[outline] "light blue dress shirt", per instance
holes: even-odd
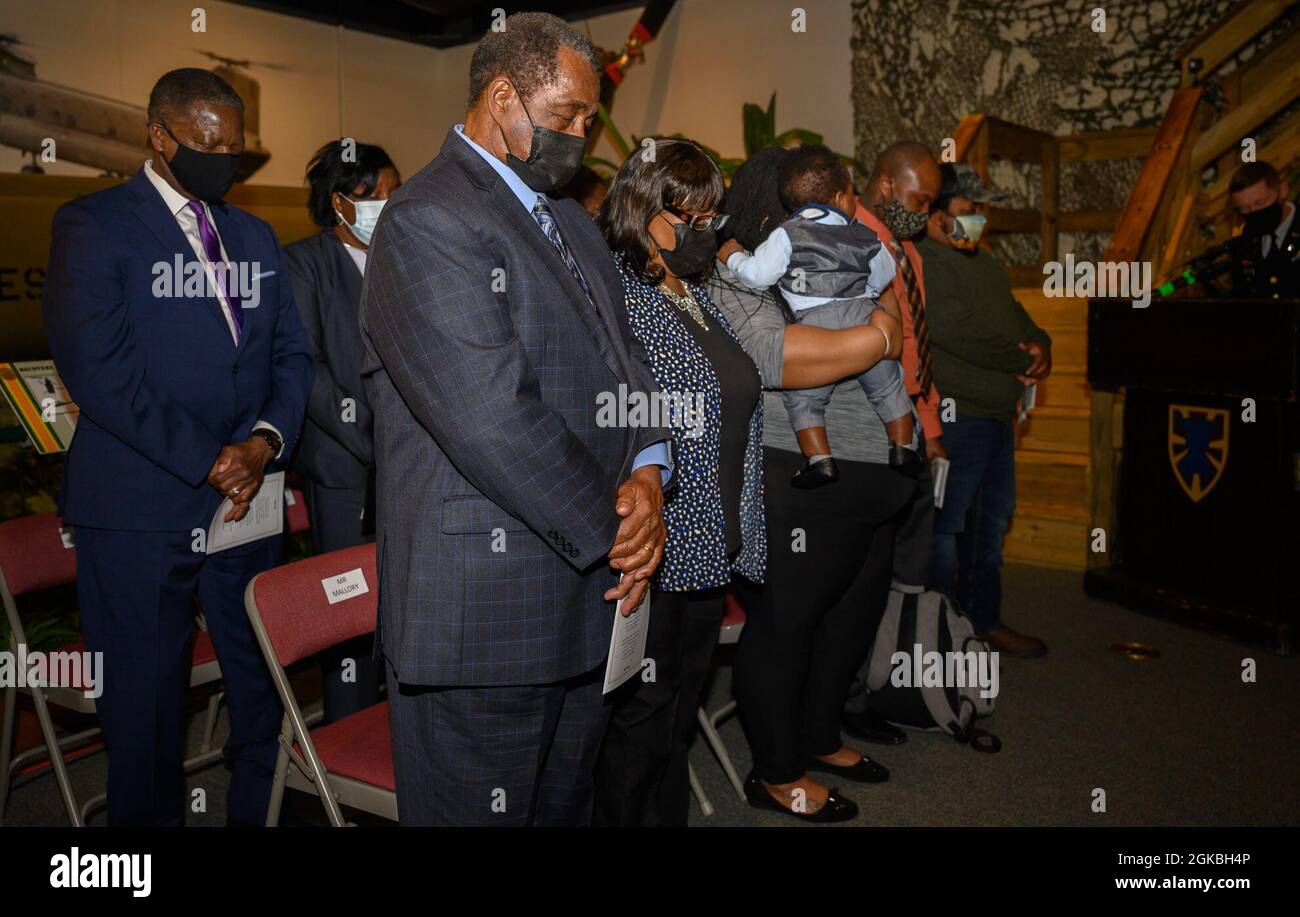
[[[726,261],[727,266],[741,283],[753,290],[766,290],[785,276],[792,256],[792,244],[784,228],[779,225],[753,253],[735,252]],[[896,267],[893,257],[885,246],[881,245],[869,265],[866,295],[877,299],[889,286],[895,277]],[[835,301],[829,298],[799,294],[782,285],[781,292],[792,310],[797,313]],[[846,226],[850,221],[839,211],[814,207],[797,212],[793,217],[808,217],[823,225]]]
[[[463,124],[458,124],[453,127],[455,132],[463,140],[494,169],[514,194],[531,217],[533,209],[539,199],[546,200],[546,196],[530,188],[518,175],[499,159],[464,134]],[[633,471],[647,465],[658,465],[662,469],[662,483],[666,484],[670,478],[672,465],[668,446],[666,442],[659,442],[645,448],[634,458]]]

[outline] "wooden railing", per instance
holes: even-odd
[[[1215,26],[1193,40],[1175,55],[1182,73],[1182,87],[1175,92],[1110,241],[1104,260],[1150,262],[1156,284],[1177,274],[1192,258],[1231,237],[1235,221],[1227,190],[1233,174],[1243,161],[1244,140],[1253,141],[1255,161],[1269,161],[1286,176],[1300,164],[1300,116],[1278,121],[1277,116],[1300,96],[1300,29],[1295,28],[1231,73],[1220,73],[1241,48],[1273,24],[1290,3],[1283,0],[1251,0],[1237,5]],[[1091,526],[1114,534],[1117,478],[1122,441],[1123,392],[1091,390],[1089,512]],[[1103,567],[1108,563],[1104,554],[1089,554],[1089,567]]]
[[[1229,205],[1228,184],[1243,161],[1243,141],[1252,141],[1254,160],[1268,161],[1285,174],[1300,164],[1300,119],[1293,118],[1274,124],[1275,117],[1300,97],[1300,29],[1294,28],[1242,66],[1227,74],[1219,72],[1245,44],[1271,26],[1289,3],[1279,0],[1255,0],[1237,5],[1219,24],[1199,36],[1177,53],[1184,85],[1176,91],[1106,254],[1106,260],[1150,261],[1157,281],[1173,276],[1190,259],[1230,237],[1235,221]]]
[[[1265,51],[1240,64],[1237,52],[1270,27],[1295,0],[1251,0],[1236,6],[1216,25],[1175,54],[1183,79],[1158,127],[1055,136],[979,113],[964,118],[954,132],[956,160],[968,162],[987,181],[990,162],[999,159],[1041,167],[1040,209],[990,208],[985,240],[1001,232],[1038,235],[1039,263],[1008,268],[1024,299],[1043,282],[1042,263],[1058,259],[1060,232],[1112,231],[1104,261],[1150,262],[1156,283],[1177,274],[1188,261],[1232,235],[1235,221],[1227,191],[1231,177],[1243,160],[1243,139],[1253,140],[1254,158],[1270,162],[1287,177],[1300,170],[1300,117],[1277,118],[1300,97],[1300,26],[1272,39]],[[1087,414],[1087,519],[1079,521],[1089,536],[1099,528],[1114,538],[1117,473],[1122,442],[1123,393],[1087,389],[1084,402],[1076,410]],[[1062,162],[1142,158],[1140,173],[1121,210],[1061,212],[1059,186]],[[1106,554],[1088,552],[1089,567],[1106,565]],[[1056,489],[1066,479],[1055,466],[1047,483]]]
[[[997,159],[1040,166],[1041,189],[1039,209],[989,207],[987,234],[1014,233],[1039,235],[1039,258],[1035,264],[1008,267],[1016,286],[1041,286],[1043,277],[1042,263],[1058,260],[1060,232],[1110,231],[1116,224],[1122,211],[1114,208],[1061,212],[1059,205],[1061,163],[1076,161],[1095,161],[1142,157],[1148,152],[1155,134],[1154,127],[1080,133],[1058,136],[979,113],[964,117],[954,132],[955,158],[972,166],[985,182],[988,178],[989,163]]]

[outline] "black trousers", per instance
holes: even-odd
[[[323,724],[331,723],[379,702],[382,668],[373,651],[373,636],[365,635],[335,646],[320,654],[324,711]],[[374,536],[365,534],[362,513],[366,506],[365,490],[325,487],[308,480],[306,496],[311,527],[310,534],[314,553],[319,554],[351,547],[374,540]]]
[[[895,582],[912,587],[924,587],[929,579],[932,540],[935,518],[932,478],[928,469],[914,481],[910,498],[902,510],[889,524],[892,534],[893,566],[892,577]],[[860,715],[868,709],[868,684],[870,659],[869,654],[864,657],[851,685],[844,707],[845,714]],[[877,626],[883,608],[876,614]]]
[[[723,588],[686,592],[654,592],[645,656],[654,665],[615,691],[612,714],[596,770],[596,795],[593,824],[609,826],[685,826],[689,807],[688,752],[698,730],[697,712],[708,678],[724,609]]]
[[[764,463],[768,544],[766,584],[750,588],[739,579],[737,592],[749,616],[737,649],[734,664],[734,689],[754,759],[754,774],[771,783],[789,783],[804,775],[807,756],[831,754],[841,748],[840,716],[853,676],[867,653],[887,601],[893,558],[893,521],[909,503],[915,483],[884,465],[838,460],[839,482],[809,491],[795,490],[788,481],[804,462],[800,454],[767,448]]]

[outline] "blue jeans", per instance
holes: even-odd
[[[971,418],[944,423],[942,440],[951,461],[943,506],[935,515],[929,588],[951,595],[970,614],[977,632],[983,633],[1000,625],[1002,544],[1015,508],[1014,426],[1009,422],[990,418]]]

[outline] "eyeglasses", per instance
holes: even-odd
[[[728,214],[714,214],[706,216],[693,215],[676,207],[665,205],[663,209],[677,217],[687,224],[690,228],[695,230],[720,229],[725,225],[729,218]]]

